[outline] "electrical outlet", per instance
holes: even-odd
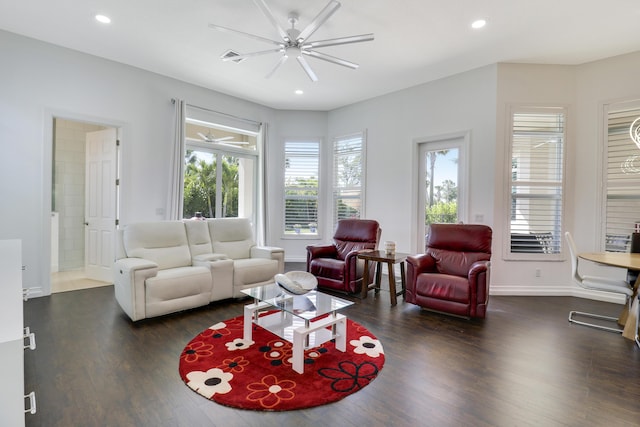
[[[535,277],[541,277],[541,269],[536,269],[535,272]]]

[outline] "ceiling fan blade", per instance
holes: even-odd
[[[262,11],[271,23],[276,29],[282,38],[284,40],[288,42],[290,38],[288,34],[280,24],[278,23],[268,5],[262,0],[254,0],[254,2]]]
[[[273,40],[252,34],[240,31],[225,27],[213,24],[208,24],[209,28],[211,28],[223,32],[231,33],[240,35],[251,38],[255,40],[261,41],[266,43],[273,44],[280,46],[283,46],[282,42]]]
[[[358,64],[348,61],[329,55],[322,53],[310,50],[302,50],[302,53],[309,56],[329,62],[339,65],[354,69],[360,68]]]
[[[299,63],[302,67],[308,76],[313,82],[317,82],[318,78],[306,60],[302,55],[298,55],[296,59],[297,59]]]
[[[298,42],[302,42],[307,39],[325,22],[339,9],[341,5],[338,1],[334,0],[330,0],[328,4],[325,7],[314,19],[299,35],[297,39]]]
[[[281,48],[277,48],[279,49],[272,49],[263,51],[259,51],[233,56],[228,56],[222,57],[222,60],[226,62],[227,61],[235,61],[239,60],[253,57],[268,54],[281,52],[285,49]]]
[[[373,32],[368,34],[358,35],[325,40],[315,41],[303,44],[301,49],[305,49],[340,45],[354,43],[365,42],[374,40],[374,36]]]
[[[278,69],[288,59],[288,55],[286,54],[284,54],[278,61],[274,67],[272,69],[265,77],[267,79],[271,77]]]

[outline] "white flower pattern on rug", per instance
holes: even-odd
[[[381,353],[384,354],[383,348],[379,340],[363,335],[357,340],[351,340],[350,344],[355,347],[354,349],[354,353],[359,354],[365,354],[370,357],[375,358],[379,357]]]
[[[200,371],[192,371],[187,374],[187,379],[190,381],[186,384],[200,394],[210,399],[215,394],[225,394],[232,390],[230,382],[233,378],[233,373],[226,373],[217,367],[204,372]]]
[[[232,341],[225,344],[227,348],[229,351],[242,350],[248,349],[250,346],[254,344],[254,341],[245,341],[245,340],[241,338],[237,338]]]

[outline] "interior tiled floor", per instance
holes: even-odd
[[[51,292],[56,293],[93,288],[112,285],[111,283],[88,279],[83,270],[74,270],[72,271],[68,271],[52,273],[51,278]]]

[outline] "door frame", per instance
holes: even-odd
[[[121,207],[125,188],[122,183],[122,161],[125,157],[125,153],[123,141],[130,132],[130,125],[122,121],[114,119],[92,116],[80,113],[70,112],[66,110],[45,109],[43,115],[43,149],[42,158],[43,182],[42,191],[43,209],[41,219],[41,226],[43,239],[40,255],[42,262],[40,282],[43,288],[33,293],[45,296],[51,294],[51,253],[52,235],[51,224],[52,202],[53,172],[53,157],[54,119],[60,119],[88,123],[102,126],[116,128],[117,138],[120,142],[117,158],[118,165],[116,173],[120,183],[116,192],[116,217],[121,218]]]
[[[413,170],[412,189],[412,222],[411,245],[416,253],[424,253],[424,237],[426,232],[424,224],[424,215],[419,213],[424,210],[424,206],[420,206],[421,202],[422,180],[420,175],[422,159],[420,155],[422,147],[433,149],[442,149],[455,147],[459,149],[458,168],[458,220],[467,223],[469,219],[469,151],[471,135],[471,131],[467,130],[444,134],[413,138],[413,155],[414,161],[412,166]]]

